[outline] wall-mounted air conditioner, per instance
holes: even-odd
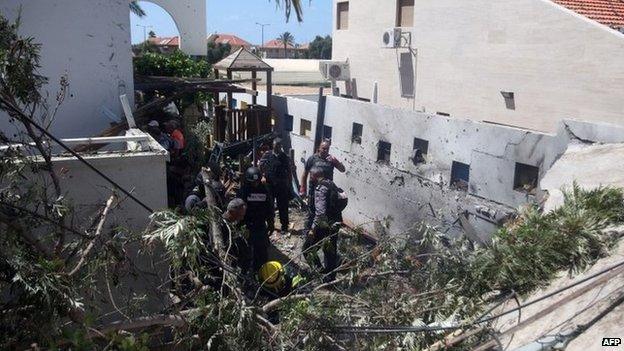
[[[397,27],[398,28],[392,28],[385,30],[382,36],[382,48],[392,48],[411,47],[411,32],[405,31],[401,28]]]
[[[332,61],[320,61],[319,68],[324,78],[334,81],[346,81],[350,80],[350,70],[348,62]]]

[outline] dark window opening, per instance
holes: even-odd
[[[352,131],[352,135],[351,139],[353,143],[360,144],[362,143],[363,125],[358,123],[353,123]]]
[[[410,158],[415,166],[426,161],[425,156],[428,152],[428,141],[423,139],[415,138],[414,137],[413,150],[412,157]]]
[[[467,191],[468,189],[470,170],[470,165],[455,161],[454,160],[452,164],[451,175],[451,187],[453,187],[460,190]]]
[[[511,110],[515,110],[515,96],[514,92],[509,92],[501,91],[502,96],[504,97],[506,108]]]
[[[450,115],[449,113],[443,112],[436,112],[436,114],[441,116],[445,116],[449,117]]]
[[[326,140],[331,140],[332,138],[332,127],[325,125],[323,127],[323,139]]]
[[[284,116],[284,130],[290,132],[294,131],[293,130],[293,125],[294,117],[291,115],[287,114],[285,115]]]
[[[305,119],[301,119],[300,130],[300,135],[306,137],[310,138],[311,137],[312,125],[311,121]]]
[[[377,161],[383,163],[388,163],[390,162],[391,152],[391,143],[390,143],[383,141],[379,141],[378,148],[378,150]]]
[[[397,3],[397,27],[412,27],[414,18],[414,0],[398,0]]]
[[[530,194],[534,194],[538,184],[539,176],[539,168],[534,166],[529,165],[520,163],[516,163],[515,167],[514,182],[514,190]]]
[[[349,1],[344,1],[346,2],[341,2],[337,3],[337,29],[340,30],[348,29],[349,6]]]

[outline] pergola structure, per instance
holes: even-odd
[[[215,106],[215,114],[214,133],[216,141],[227,142],[240,141],[257,137],[272,132],[271,117],[272,76],[273,68],[258,57],[243,47],[214,65],[215,77],[220,77],[220,71],[225,71],[228,81],[232,80],[233,72],[251,72],[251,91],[255,92],[252,96],[252,104],[244,109],[236,109],[233,105],[233,91],[227,91],[227,97],[226,106]],[[266,72],[266,78],[267,92],[266,106],[257,105],[257,72]]]
[[[219,71],[225,71],[227,75],[227,80],[232,80],[232,72],[251,72],[252,84],[252,90],[257,91],[257,72],[266,72],[267,100],[266,107],[271,111],[272,82],[272,73],[274,69],[269,65],[251,52],[243,47],[241,48],[214,65],[215,77],[219,77]],[[252,105],[257,105],[257,96],[252,96]],[[228,105],[229,107],[232,99],[232,94],[228,93]]]

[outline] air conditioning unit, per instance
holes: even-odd
[[[382,38],[382,48],[394,48],[407,47],[411,46],[411,32],[404,31],[400,28],[391,28],[384,31]]]
[[[322,74],[324,78],[334,81],[346,81],[350,80],[350,70],[348,62],[332,61],[321,61],[319,67]]]

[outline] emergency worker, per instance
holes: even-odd
[[[273,218],[273,198],[270,191],[266,185],[261,182],[261,173],[259,169],[255,167],[249,167],[245,173],[245,182],[239,191],[238,196],[245,202],[247,206],[244,222],[249,232],[249,239],[253,252],[253,266],[256,271],[265,263],[268,261],[268,249],[270,244],[269,235],[269,231],[274,231]]]
[[[291,197],[292,172],[290,159],[283,150],[282,141],[280,138],[276,138],[273,142],[272,150],[265,152],[259,164],[261,170],[267,182],[268,187],[276,201],[280,220],[282,234],[286,234],[289,229],[289,214],[288,210]]]

